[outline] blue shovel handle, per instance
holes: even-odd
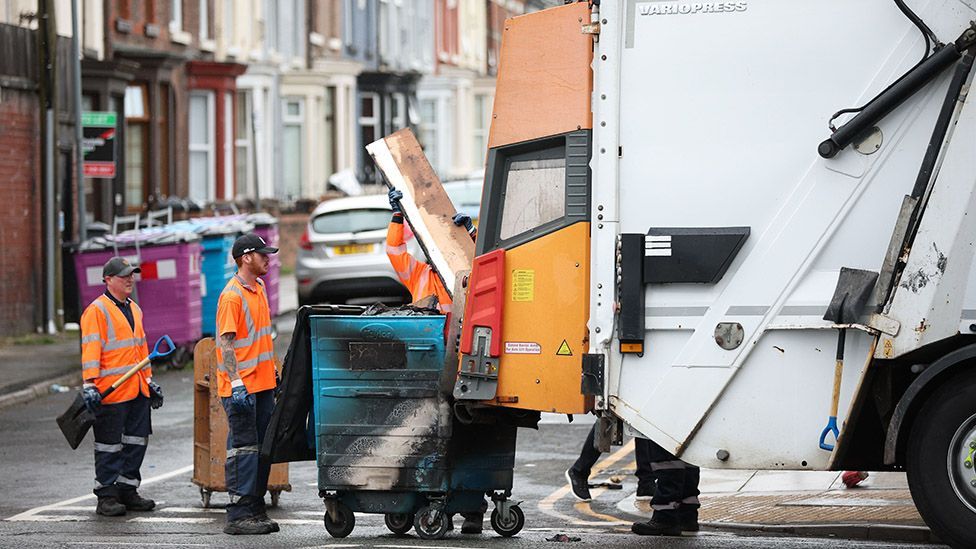
[[[152,360],[160,357],[164,357],[172,353],[176,348],[171,338],[167,335],[164,335],[158,339],[153,348],[153,349],[148,358]],[[163,343],[167,344],[168,350],[160,351],[160,345]]]
[[[834,451],[834,445],[826,443],[827,435],[832,433],[836,442],[839,436],[839,430],[837,424],[837,416],[830,416],[828,419],[828,423],[821,433],[819,441],[819,447],[824,450],[830,451]]]

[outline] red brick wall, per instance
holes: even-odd
[[[43,306],[40,277],[43,272],[41,249],[42,230],[40,205],[42,200],[39,164],[41,160],[39,152],[40,134],[39,106],[35,93],[0,87],[0,163],[0,187],[3,193],[4,215],[0,215],[0,240],[4,247],[4,259],[0,264],[0,337],[24,334],[34,330],[37,317]]]
[[[297,248],[301,237],[306,227],[309,218],[308,214],[283,214],[279,216],[279,252],[282,265],[288,269],[294,271],[297,253]]]

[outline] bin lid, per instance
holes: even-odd
[[[266,212],[254,212],[256,213],[247,214],[245,219],[257,227],[264,227],[278,224],[278,219]]]
[[[154,227],[128,231],[114,235],[110,234],[92,238],[80,244],[77,251],[82,252],[98,251],[115,248],[131,248],[136,246],[143,247],[163,245],[169,245],[197,241],[201,238],[194,232],[178,229],[174,230],[167,226],[162,227]]]

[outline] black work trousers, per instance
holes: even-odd
[[[271,463],[259,456],[259,450],[264,438],[274,406],[273,389],[254,393],[255,407],[248,409],[241,409],[232,405],[230,397],[223,397],[221,401],[228,418],[227,458],[225,464],[225,479],[231,502],[226,508],[228,522],[261,515],[265,512],[264,496],[267,490]]]
[[[134,492],[142,482],[140,470],[147,448],[148,438],[151,433],[151,416],[149,399],[140,393],[136,398],[125,402],[101,405],[95,415],[96,419],[93,426],[94,440],[95,484],[94,492],[97,497],[119,497],[122,492]]]
[[[644,443],[651,442],[645,439],[635,438],[635,453],[637,465],[636,475],[639,487],[650,487],[654,485],[655,477],[651,465],[651,456],[649,446]],[[591,473],[591,469],[599,459],[602,453],[594,447],[595,431],[597,423],[593,425],[586,438],[578,458],[571,468],[574,472],[587,479]]]
[[[680,522],[697,521],[698,511],[700,504],[698,497],[699,492],[700,469],[681,460],[657,444],[647,439],[642,439],[650,455],[650,465],[657,482],[651,503],[654,520],[672,524]]]

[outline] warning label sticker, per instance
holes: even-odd
[[[533,342],[505,342],[505,354],[541,354],[541,345]]]
[[[519,302],[530,302],[534,300],[534,270],[523,270],[517,269],[513,271],[512,294],[512,301]]]
[[[568,344],[567,340],[564,339],[562,343],[557,350],[556,355],[561,356],[572,356],[573,354]]]

